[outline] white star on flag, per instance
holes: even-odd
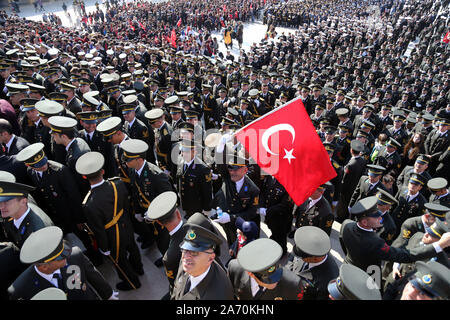
[[[284,148],[285,153],[285,157],[284,155],[283,159],[287,159],[290,165],[292,159],[296,159],[294,155],[292,154],[294,150],[295,149],[290,149],[292,150],[288,151],[285,149]]]

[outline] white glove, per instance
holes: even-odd
[[[144,219],[141,214],[136,214],[134,215],[136,219],[137,220],[140,222],[143,222],[144,220]]]
[[[103,255],[108,256],[110,255],[110,251],[103,252],[100,248],[99,250]]]
[[[217,180],[219,177],[219,175],[212,173],[212,180]]]
[[[117,292],[113,290],[112,296],[107,300],[119,300],[119,296],[118,298],[119,292]]]
[[[217,219],[212,220],[215,222],[221,223],[219,224],[224,224],[230,222],[230,216],[227,212],[223,212],[221,217]]]
[[[266,210],[268,209],[264,208],[259,208],[258,210],[258,214],[263,215],[261,216],[266,216]]]
[[[333,207],[336,207],[338,203],[338,201],[333,201],[332,204]]]

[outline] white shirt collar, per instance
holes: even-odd
[[[7,144],[6,142],[6,146],[8,150],[8,152],[10,148],[15,136],[15,134],[12,134],[10,140],[9,140]]]
[[[60,269],[58,269],[54,272],[50,274],[47,274],[40,272],[35,264],[34,268],[37,274],[41,276],[43,278],[51,283],[56,287],[58,287],[57,283],[57,279],[53,278],[53,274],[61,274],[61,273]]]
[[[324,259],[321,261],[317,263],[309,263],[309,269],[313,268],[314,267],[318,266],[324,263],[327,259],[328,255],[326,255]]]
[[[409,202],[416,198],[419,194],[419,192],[418,192],[414,195],[410,195],[408,191],[407,197],[408,195],[409,197],[408,203]]]
[[[92,191],[93,188],[95,188],[101,185],[105,182],[104,178],[102,181],[96,184],[90,186]]]
[[[134,123],[136,119],[136,117],[130,122],[129,122],[128,126],[131,127]]]
[[[13,222],[16,228],[19,229],[20,226],[23,221],[27,215],[30,211],[30,210],[29,206],[27,210],[19,219],[16,220],[15,218]]]
[[[146,163],[146,160],[144,160],[143,164],[139,170],[135,170],[138,175],[139,176],[140,176]]]
[[[236,187],[238,194],[240,191],[240,190],[242,187],[244,183],[245,176],[243,177],[238,181],[236,183]]]
[[[371,227],[371,229],[366,229],[360,226],[358,222],[357,223],[357,227],[365,231],[369,232],[373,232],[374,231]]]
[[[35,122],[34,123],[36,127],[37,127],[41,121],[41,118],[40,118]]]
[[[183,225],[183,221],[181,220],[177,226],[171,231],[169,233],[170,237],[171,236],[177,232],[182,226]]]
[[[322,197],[321,195],[318,199],[314,200],[310,198],[309,197],[309,201],[312,201],[308,203],[308,209],[312,207],[319,201],[323,198]]]
[[[205,272],[200,275],[196,277],[194,277],[190,275],[190,280],[191,284],[190,288],[189,292],[190,291],[196,287],[206,276],[208,273],[210,269],[210,265],[207,270]]]
[[[191,165],[195,158],[191,158],[193,159],[187,163],[186,162],[183,164],[187,165],[188,168],[190,165]]]
[[[251,286],[252,296],[254,297],[259,290],[260,288],[258,284],[254,278],[252,277],[250,277]],[[263,290],[265,291],[266,289],[264,286]]]
[[[71,140],[68,144],[65,149],[67,150],[65,151],[68,151],[71,145],[75,140],[75,138]]]

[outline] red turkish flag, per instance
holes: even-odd
[[[176,40],[176,33],[174,28],[171,33],[170,41],[173,47],[175,48],[177,47]]]
[[[322,184],[334,178],[336,174],[329,157],[299,97],[261,117],[238,131],[235,135],[251,156],[265,172],[275,177],[284,187],[296,204],[300,205]]]
[[[447,44],[450,42],[450,31],[448,32],[447,32],[442,41]]]
[[[177,27],[180,27],[182,22],[182,19],[180,18],[177,23]]]

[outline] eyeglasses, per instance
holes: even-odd
[[[200,253],[203,252],[207,254],[212,254],[215,252],[211,251],[213,252],[199,251],[194,251],[183,249],[181,249],[182,254],[186,255],[188,254],[193,257],[195,257],[199,256]]]

